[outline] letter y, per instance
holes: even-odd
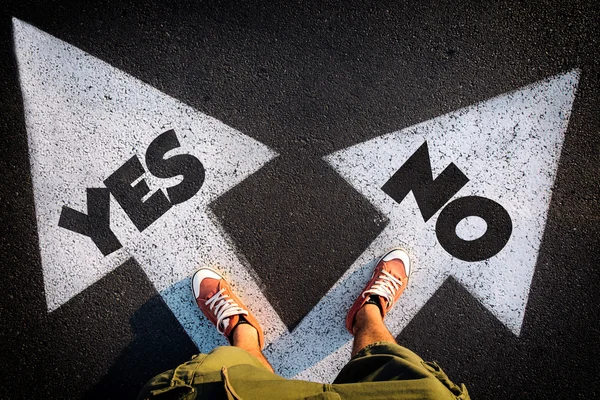
[[[63,206],[58,226],[82,234],[91,238],[103,255],[106,256],[123,247],[110,228],[110,193],[108,189],[104,188],[87,188],[87,201],[88,215],[65,206]]]

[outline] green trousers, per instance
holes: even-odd
[[[174,369],[165,372],[150,380],[143,388],[138,399],[179,399],[183,400],[200,399],[240,399],[247,400],[258,399],[262,400],[275,399],[410,399],[470,399],[465,386],[453,384],[437,364],[424,361],[413,352],[394,343],[381,342],[367,346],[355,355],[340,372],[332,384],[326,384],[297,380],[286,379],[271,372],[256,358],[247,352],[237,347],[219,347],[208,354],[200,354]]]

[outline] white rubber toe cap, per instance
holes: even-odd
[[[195,298],[198,298],[199,294],[200,286],[202,281],[207,278],[217,279],[218,280],[223,279],[223,277],[215,271],[209,268],[201,268],[195,272],[192,278],[192,287],[193,293]]]
[[[410,276],[412,266],[409,254],[403,249],[394,249],[385,255],[382,261],[389,261],[393,259],[399,259],[403,262],[406,272],[406,276]]]

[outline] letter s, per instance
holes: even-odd
[[[165,159],[164,156],[168,151],[181,147],[174,130],[170,130],[163,133],[153,140],[148,147],[145,159],[148,170],[154,175],[160,178],[171,178],[179,175],[183,175],[183,179],[181,183],[166,190],[173,205],[184,202],[192,197],[200,190],[205,178],[205,171],[201,162],[194,156],[187,154],[176,155]]]

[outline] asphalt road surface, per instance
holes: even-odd
[[[426,359],[437,361],[455,382],[464,382],[474,399],[600,398],[600,241],[600,6],[596,1],[460,2],[341,2],[98,1],[6,1],[1,5],[0,63],[1,235],[0,346],[4,368],[0,380],[0,398],[133,398],[149,378],[223,342],[199,316],[188,296],[189,275],[197,265],[220,264],[255,308],[267,330],[267,352],[282,375],[330,382],[346,357],[349,337],[335,322],[344,319],[343,307],[357,294],[374,259],[385,248],[403,244],[417,260],[413,280],[388,323],[400,342]]]

